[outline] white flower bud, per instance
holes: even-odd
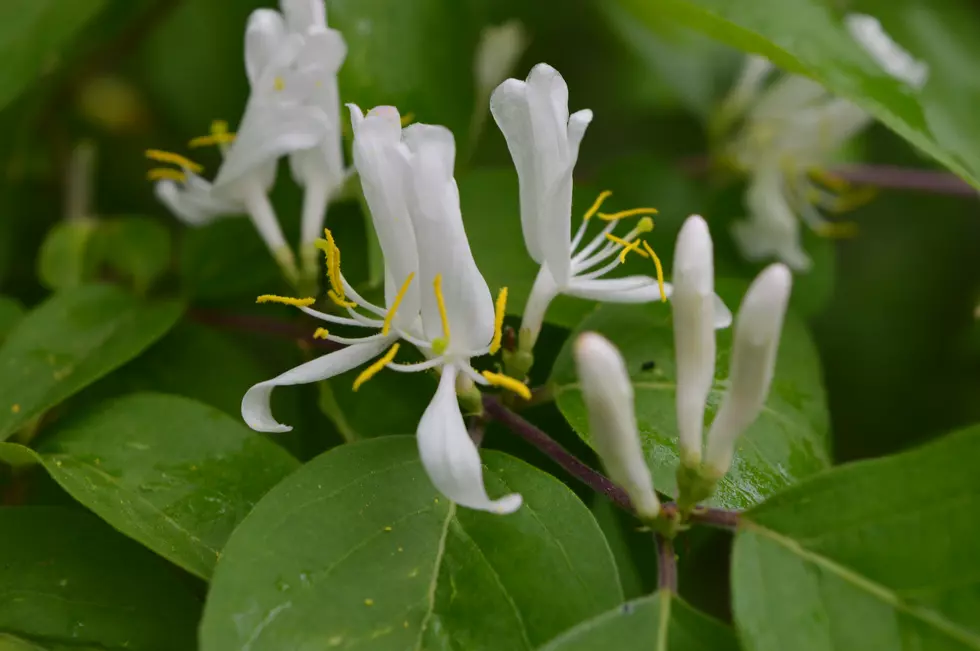
[[[768,394],[775,366],[779,340],[792,282],[791,273],[785,265],[778,263],[769,266],[756,277],[745,296],[736,319],[729,381],[730,385],[708,434],[705,460],[707,472],[716,477],[724,475],[730,467],[737,437],[756,419],[762,408]]]
[[[679,444],[682,463],[690,468],[696,466],[701,462],[702,437],[705,403],[714,378],[716,350],[714,327],[714,292],[713,247],[707,224],[699,215],[693,215],[685,221],[678,237],[673,270],[673,325],[676,361],[676,406],[679,434]]]
[[[655,519],[659,513],[660,504],[653,487],[650,471],[646,464],[638,434],[634,408],[634,394],[622,356],[608,340],[595,333],[585,333],[575,341],[574,352],[580,384],[589,417],[590,431],[604,466],[611,479],[625,489],[638,515],[645,520]]]

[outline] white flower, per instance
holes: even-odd
[[[675,251],[672,306],[676,362],[676,407],[682,465],[697,467],[701,460],[702,435],[705,403],[714,379],[716,348],[714,328],[714,289],[713,246],[707,224],[700,216],[694,215],[686,220],[679,234]]]
[[[591,300],[614,302],[646,302],[658,299],[665,300],[672,289],[663,282],[659,260],[649,245],[635,238],[654,227],[649,216],[656,210],[641,208],[610,214],[598,213],[601,202],[612,193],[604,192],[588,212],[574,238],[571,233],[572,176],[582,138],[593,114],[587,109],[568,115],[568,86],[555,68],[539,63],[531,71],[526,81],[507,79],[491,95],[491,111],[506,140],[519,176],[521,221],[526,246],[530,255],[541,266],[524,313],[521,348],[530,349],[538,336],[548,305],[560,293]],[[657,264],[657,277],[638,276],[610,279],[603,276],[625,261],[626,254],[633,251]],[[644,215],[636,227],[622,238],[611,235],[618,219]],[[608,223],[597,236],[580,248],[591,217],[597,215]],[[719,305],[719,325],[724,328],[726,309]]]
[[[705,470],[710,477],[719,478],[727,472],[731,464],[737,438],[757,418],[766,400],[774,372],[779,341],[792,283],[792,277],[788,268],[778,263],[765,268],[753,282],[743,300],[736,319],[728,388],[708,433],[705,454]]]
[[[652,520],[659,515],[660,504],[653,487],[650,471],[646,463],[639,438],[635,414],[634,393],[623,358],[617,349],[606,339],[595,333],[584,333],[574,343],[574,354],[583,397],[587,408],[592,438],[603,464],[611,479],[626,491],[638,515],[645,520]]]
[[[267,194],[275,179],[277,161],[281,156],[290,155],[296,180],[305,186],[303,240],[311,243],[321,228],[326,202],[344,180],[335,75],[347,52],[341,34],[327,28],[321,0],[283,0],[283,13],[265,9],[256,10],[249,18],[245,36],[245,68],[252,89],[237,134],[230,134],[223,122],[215,122],[211,135],[194,139],[190,146],[217,145],[225,157],[212,186],[198,175],[201,167],[181,157],[151,159],[178,164],[180,171],[153,170],[150,177],[159,180],[157,194],[176,215],[191,225],[202,225],[225,215],[246,213],[290,280],[298,276],[292,251],[287,244]]]
[[[316,335],[348,346],[251,388],[242,400],[243,418],[254,430],[276,432],[289,430],[271,416],[269,398],[275,386],[321,381],[363,364],[389,349],[356,378],[354,390],[383,368],[409,373],[437,368],[441,376],[437,393],[421,418],[417,433],[420,456],[433,483],[442,493],[462,506],[505,514],[520,508],[521,497],[515,493],[492,501],[484,488],[479,454],[465,427],[455,392],[472,388],[474,384],[503,386],[526,394],[526,386],[489,372],[477,373],[470,364],[470,359],[498,349],[503,315],[503,300],[496,307],[485,281],[474,263],[464,231],[453,173],[455,146],[451,133],[445,128],[419,124],[401,130],[399,113],[392,107],[377,107],[364,116],[356,106],[351,105],[355,161],[386,262],[386,308],[365,301],[345,280],[340,270],[340,252],[329,233],[321,245],[327,252],[331,299],[347,308],[348,318],[327,314],[309,308],[314,299],[259,298],[289,303],[326,322],[381,331],[359,339],[341,338],[321,329]],[[428,359],[418,364],[395,364],[400,339],[416,346]]]
[[[852,13],[845,16],[845,25],[852,36],[886,73],[916,89],[922,88],[928,79],[929,69],[927,64],[916,59],[890,37],[884,30],[878,19],[869,15]]]

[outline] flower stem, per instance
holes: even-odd
[[[668,590],[676,595],[678,589],[676,556],[672,540],[657,533],[654,537],[657,549],[658,583],[658,590]]]

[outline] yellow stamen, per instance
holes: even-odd
[[[329,331],[325,328],[320,327],[316,329],[313,335],[313,339],[326,339],[329,335]]]
[[[285,82],[282,76],[276,76],[274,80],[274,90],[279,91],[283,91],[285,87]]]
[[[388,336],[392,322],[398,308],[409,288],[410,284],[414,277],[414,272],[411,272],[408,276],[396,295],[392,304],[385,317],[382,330],[382,335]]]
[[[636,233],[640,234],[652,231],[655,225],[653,219],[648,216],[642,218],[638,223],[635,229]]]
[[[357,304],[346,300],[345,293],[340,272],[340,251],[336,244],[330,229],[324,229],[326,240],[317,240],[314,245],[324,252],[326,256],[328,280],[332,288],[328,293],[328,295],[334,303],[342,307],[355,307]]]
[[[331,301],[338,306],[344,308],[352,308],[357,307],[357,303],[352,301],[347,301],[343,296],[338,295],[334,290],[330,289],[327,294]]]
[[[353,391],[357,391],[363,384],[369,380],[384,368],[388,364],[392,362],[397,353],[400,345],[396,342],[384,355],[359,374],[353,384]]]
[[[643,241],[643,246],[646,251],[654,262],[657,272],[657,279],[662,302],[667,302],[667,297],[665,291],[663,268],[660,260],[650,245],[645,241]]]
[[[191,140],[188,145],[191,148],[196,148],[215,145],[229,144],[235,140],[237,134],[226,132],[222,133],[213,133],[209,135],[196,137]]]
[[[874,187],[868,187],[851,189],[838,197],[836,202],[831,209],[833,213],[841,213],[851,211],[868,203],[874,199],[878,193],[878,189]]]
[[[275,303],[288,305],[298,307],[307,307],[312,305],[316,302],[314,298],[303,298],[287,297],[275,295],[262,295],[256,298],[256,303]]]
[[[824,237],[836,239],[843,239],[855,237],[858,232],[858,225],[854,222],[828,222],[819,226],[816,230],[817,234]]]
[[[482,375],[491,385],[500,387],[516,393],[526,400],[530,400],[531,396],[531,391],[525,384],[515,379],[505,375],[483,370]]]
[[[400,121],[401,126],[404,127],[410,124],[415,119],[414,112],[409,112],[401,116]]]
[[[604,236],[609,240],[624,247],[619,256],[620,263],[625,263],[626,256],[629,252],[634,251],[642,257],[647,259],[648,255],[644,251],[640,249],[641,241],[639,239],[629,242],[610,233],[608,233]]]
[[[442,324],[443,334],[442,338],[448,343],[450,339],[450,327],[443,294],[442,289],[442,274],[437,274],[434,279],[433,285]]]
[[[174,153],[161,150],[150,149],[145,151],[146,157],[154,161],[173,164],[184,168],[192,172],[197,173],[203,172],[204,168],[203,166],[179,154]]]
[[[600,193],[597,198],[589,209],[585,214],[582,221],[588,221],[597,213],[605,199],[612,195],[612,191],[606,190]]]
[[[186,182],[187,178],[185,173],[179,170],[171,168],[153,168],[147,172],[147,179],[151,181],[165,180],[169,180],[183,183]]]
[[[850,183],[845,179],[841,177],[833,175],[821,169],[810,169],[809,174],[812,179],[820,183],[829,189],[839,192],[847,191],[850,187]]]
[[[641,215],[653,215],[658,214],[658,210],[654,208],[640,207],[609,214],[605,213],[598,213],[599,218],[606,221],[613,221],[625,218]]]
[[[508,289],[505,287],[499,291],[495,306],[495,328],[493,338],[489,348],[489,354],[494,354],[500,349],[502,338],[502,330],[508,293]]]

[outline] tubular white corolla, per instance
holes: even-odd
[[[331,300],[347,309],[347,318],[312,310],[312,299],[259,298],[263,300],[289,303],[326,322],[370,328],[378,332],[358,339],[341,338],[321,329],[315,336],[349,346],[251,388],[242,401],[243,417],[250,426],[261,431],[288,431],[271,417],[269,399],[274,386],[320,381],[370,361],[387,348],[387,352],[364,370],[354,383],[354,390],[385,367],[404,373],[436,369],[441,373],[439,389],[419,423],[418,440],[421,457],[433,483],[443,494],[465,507],[507,514],[521,506],[519,494],[491,500],[484,489],[479,454],[466,429],[456,396],[457,385],[496,384],[525,394],[526,386],[488,372],[478,374],[470,364],[470,358],[488,353],[499,342],[502,306],[497,311],[486,283],[475,266],[463,228],[453,170],[455,145],[448,129],[420,124],[401,130],[399,112],[392,107],[377,107],[364,116],[356,106],[351,106],[354,141],[354,158],[386,262],[386,309],[369,303],[349,286],[340,270],[340,252],[329,231],[319,246],[326,251]],[[418,347],[428,360],[417,364],[395,364],[400,339]]]
[[[709,477],[720,478],[730,467],[737,438],[758,416],[768,394],[775,367],[777,350],[792,283],[792,275],[787,267],[778,263],[769,266],[754,280],[743,300],[736,319],[728,390],[708,433],[705,456],[705,470]]]
[[[659,261],[651,248],[636,237],[652,229],[654,209],[642,208],[608,214],[599,212],[602,201],[612,193],[604,192],[588,212],[574,237],[571,233],[572,176],[582,138],[593,116],[587,109],[568,115],[568,86],[555,69],[545,64],[537,64],[525,80],[507,79],[491,95],[491,111],[506,140],[519,176],[521,222],[526,247],[532,258],[541,265],[525,310],[521,328],[522,348],[530,349],[538,336],[548,305],[560,293],[587,299],[612,302],[644,302],[667,299],[672,288],[663,282]],[[650,260],[657,266],[657,277],[633,276],[612,279],[603,277],[624,261],[630,251]],[[612,232],[619,220],[642,215],[636,227],[623,237],[616,237]],[[594,216],[608,222],[598,235],[582,247],[590,219]],[[721,304],[718,310],[719,328],[730,323],[730,315]]]
[[[676,360],[676,406],[679,434],[679,445],[682,464],[692,468],[700,465],[702,450],[702,435],[705,405],[714,377],[716,349],[714,326],[714,290],[713,245],[707,224],[701,216],[693,215],[686,220],[678,236],[673,270],[674,292],[672,299],[673,325]]]
[[[651,475],[643,454],[636,423],[633,388],[622,356],[610,342],[596,333],[586,333],[579,336],[574,345],[574,353],[581,390],[587,408],[592,438],[605,468],[611,479],[626,491],[638,515],[643,520],[654,520],[660,512],[660,504],[653,487]]]

